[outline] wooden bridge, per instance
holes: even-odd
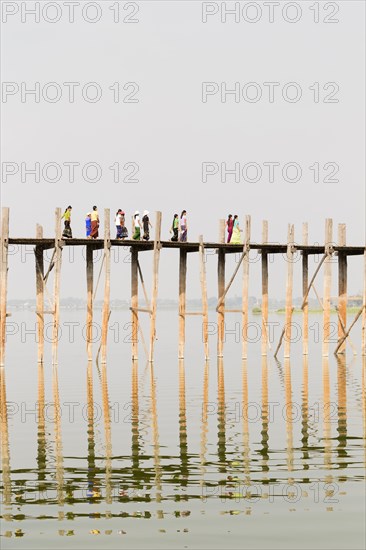
[[[284,341],[284,358],[290,358],[293,281],[294,254],[298,251],[302,254],[302,287],[303,291],[302,318],[303,354],[308,355],[308,296],[311,289],[315,292],[323,313],[323,329],[322,356],[329,356],[331,280],[332,257],[338,256],[338,342],[335,350],[336,354],[345,352],[346,341],[357,320],[362,316],[362,353],[366,356],[366,246],[346,246],[346,224],[338,224],[338,245],[333,242],[333,223],[331,219],[326,219],[324,245],[308,245],[308,223],[302,225],[302,245],[294,242],[294,225],[288,224],[287,242],[283,244],[271,244],[268,238],[268,221],[262,222],[262,243],[251,243],[251,217],[246,215],[243,244],[225,244],[225,220],[220,220],[219,242],[204,242],[202,236],[195,242],[161,241],[161,212],[156,213],[154,241],[115,240],[110,238],[110,210],[105,210],[104,238],[100,239],[63,239],[61,229],[61,208],[55,208],[55,237],[44,238],[42,226],[36,225],[36,237],[10,238],[9,233],[9,209],[3,207],[1,229],[0,333],[1,337],[0,356],[0,366],[5,363],[6,319],[9,315],[6,305],[8,272],[8,245],[34,245],[36,276],[36,308],[38,343],[38,361],[43,363],[44,351],[44,314],[51,314],[53,318],[52,359],[53,365],[58,363],[58,348],[59,312],[62,249],[69,246],[86,246],[87,308],[86,325],[87,357],[92,361],[94,282],[93,252],[103,248],[104,284],[104,296],[102,317],[101,362],[106,363],[108,324],[110,313],[110,277],[111,247],[131,247],[131,285],[132,359],[138,360],[138,334],[141,339],[150,362],[153,361],[156,332],[159,262],[161,250],[167,248],[179,250],[179,358],[184,358],[186,317],[190,315],[201,315],[203,320],[202,329],[205,357],[209,359],[208,340],[208,308],[206,278],[205,250],[214,249],[217,254],[218,300],[216,309],[218,326],[217,355],[223,357],[225,333],[225,314],[233,312],[242,314],[242,358],[247,359],[248,338],[246,329],[248,322],[249,250],[258,250],[261,256],[262,310],[262,355],[268,354],[268,254],[286,254],[287,263],[286,276],[286,301],[284,326],[275,353],[276,357]],[[364,281],[363,304],[347,329],[347,256],[364,255]],[[198,253],[200,260],[200,274],[202,311],[186,311],[187,253]],[[237,310],[225,308],[225,298],[242,264],[242,308]],[[149,300],[139,260],[139,253],[153,250],[152,293]],[[229,282],[225,282],[225,256],[232,253],[242,253]],[[139,313],[147,313],[150,318],[149,346],[147,347],[139,322]],[[45,292],[50,299],[47,284],[51,270],[53,273],[53,296],[50,310],[45,310]],[[314,254],[323,254],[319,263],[309,281],[308,257]],[[323,299],[320,298],[315,286],[315,280],[323,266]],[[51,248],[53,253],[46,273],[44,267],[44,251]],[[139,303],[139,279],[143,290],[145,304],[142,308]]]

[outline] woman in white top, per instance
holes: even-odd
[[[180,221],[180,242],[186,242],[187,240],[187,219],[186,210],[183,210],[181,214]]]
[[[118,209],[115,220],[116,232],[116,239],[121,239],[122,237],[122,225],[121,227],[122,210],[120,209]]]

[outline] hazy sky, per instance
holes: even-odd
[[[261,220],[268,219],[270,241],[285,242],[288,222],[295,224],[295,240],[301,241],[301,222],[309,221],[309,243],[323,242],[325,217],[333,217],[335,242],[338,222],[347,223],[347,243],[360,245],[365,242],[364,74],[365,58],[364,3],[359,1],[285,3],[237,2],[239,12],[222,23],[221,2],[82,2],[75,3],[40,2],[40,21],[26,11],[35,8],[35,2],[2,2],[2,167],[1,204],[11,208],[10,236],[34,236],[36,223],[43,224],[45,236],[54,236],[54,207],[73,205],[72,224],[74,236],[84,236],[84,215],[96,203],[101,213],[108,206],[112,215],[121,206],[129,216],[137,209],[155,211],[163,211],[162,237],[167,239],[173,213],[188,209],[189,241],[203,233],[205,240],[217,240],[219,219],[236,212],[243,223],[245,214],[252,216],[252,241],[261,241]],[[34,262],[32,254],[13,250],[10,260],[9,298],[34,296]],[[68,252],[63,256],[62,296],[85,296],[84,266],[79,249],[72,264]],[[162,251],[159,296],[175,298],[177,294],[178,252]],[[127,251],[112,264],[112,297],[128,298],[130,290]],[[270,293],[278,298],[285,295],[285,261],[280,258],[270,268]],[[350,260],[350,292],[362,290],[362,258]],[[199,296],[199,277],[196,258],[189,257],[190,281],[189,296]],[[216,293],[216,257],[210,256],[207,263],[209,295]],[[253,263],[250,294],[260,295],[259,263]],[[152,257],[146,253],[142,261],[147,281]],[[39,162],[40,182],[23,170],[33,168]],[[300,265],[295,268],[295,295],[300,293]],[[25,90],[40,88],[39,101]],[[223,174],[222,163],[231,171],[235,166],[239,174]],[[75,163],[75,181],[70,181],[70,163]],[[234,258],[230,259],[227,273],[230,278]],[[235,2],[226,2],[226,8],[235,8]],[[91,164],[100,166],[100,178]],[[215,172],[203,178],[202,170]],[[337,290],[335,270],[332,291]],[[232,292],[240,292],[240,280]],[[73,88],[74,103],[68,99]],[[225,96],[225,89],[237,92]],[[74,8],[74,23],[69,21]],[[102,96],[93,102],[96,93]]]

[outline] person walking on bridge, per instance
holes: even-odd
[[[140,240],[141,232],[141,224],[139,216],[139,211],[136,210],[133,219],[134,233],[132,237],[134,241],[135,240]]]
[[[181,214],[180,221],[180,242],[187,242],[187,229],[188,231],[187,222],[187,215],[186,210],[183,210]]]
[[[128,232],[127,228],[125,224],[125,213],[122,209],[121,214],[121,236],[122,240],[126,239],[128,236]]]
[[[149,236],[150,227],[152,227],[152,225],[149,219],[149,211],[145,210],[143,214],[143,218],[142,219],[144,232],[143,236],[143,240],[148,241],[149,241],[150,235]]]
[[[90,237],[95,239],[98,238],[99,234],[99,214],[97,208],[97,206],[93,206],[93,208],[91,214],[91,232]]]
[[[225,226],[226,224],[228,234],[227,241],[227,243],[230,243],[232,237],[233,229],[233,218],[232,214],[229,214]]]
[[[91,214],[89,211],[86,215],[85,223],[86,233],[86,238],[90,239],[91,231]]]
[[[71,221],[71,214],[72,206],[69,205],[65,210],[64,214],[63,214],[61,219],[64,219],[64,229],[62,235],[62,237],[68,238],[72,238]]]
[[[239,226],[239,224],[238,215],[234,215],[233,229],[232,236],[230,242],[232,244],[242,244],[240,232],[242,231]]]
[[[121,239],[122,237],[122,227],[121,225],[122,211],[123,210],[119,209],[118,210],[116,213],[115,223],[116,229],[116,239]]]
[[[178,241],[179,220],[179,217],[177,213],[175,213],[173,219],[172,224],[170,229],[170,233],[173,233],[173,236],[171,237],[171,241],[176,242]]]

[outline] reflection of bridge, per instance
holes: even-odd
[[[160,443],[156,387],[153,364],[149,364],[150,384],[148,423],[152,437],[142,426],[142,414],[139,410],[139,400],[146,390],[138,384],[138,362],[132,362],[131,380],[130,453],[117,455],[112,452],[110,407],[106,364],[102,366],[99,381],[102,389],[104,442],[102,452],[96,454],[95,433],[100,430],[94,426],[94,387],[92,363],[88,362],[86,370],[86,388],[88,408],[87,426],[82,424],[88,454],[65,457],[63,453],[60,406],[57,366],[52,370],[52,390],[55,413],[46,425],[44,412],[45,396],[43,365],[38,366],[38,401],[37,468],[12,469],[6,400],[5,369],[0,369],[0,413],[3,507],[3,518],[7,522],[41,518],[43,522],[46,516],[33,507],[40,505],[59,505],[69,517],[90,517],[83,507],[70,508],[76,504],[99,503],[155,503],[151,509],[162,517],[166,513],[163,502],[187,502],[184,507],[188,516],[192,500],[223,499],[238,499],[250,494],[252,487],[260,487],[265,494],[272,487],[277,498],[281,498],[281,489],[287,485],[308,493],[315,481],[324,483],[331,488],[348,479],[344,469],[351,465],[350,479],[354,479],[355,458],[347,447],[347,368],[344,354],[337,357],[337,392],[336,403],[331,400],[329,369],[329,358],[323,358],[321,376],[322,392],[320,418],[315,418],[309,402],[308,358],[304,355],[302,367],[301,406],[293,393],[290,361],[284,362],[284,377],[280,379],[284,400],[284,407],[281,414],[274,413],[270,392],[268,358],[262,357],[260,413],[254,425],[248,394],[248,361],[242,361],[242,387],[238,397],[242,413],[236,420],[228,414],[230,402],[225,391],[225,375],[223,359],[219,358],[217,364],[217,396],[213,410],[213,401],[208,401],[209,373],[210,363],[205,363],[203,376],[201,418],[199,452],[189,451],[186,403],[185,366],[183,361],[179,361],[179,439],[176,452],[166,453],[166,441]],[[362,402],[363,434],[366,426],[365,389],[366,358],[362,360],[362,383],[357,398]],[[216,452],[207,449],[208,435],[208,415],[214,415],[218,422],[210,437],[217,441]],[[283,449],[270,441],[284,425],[286,436]],[[128,517],[132,510],[130,506],[125,512],[110,509],[109,517]],[[294,442],[294,427],[300,420],[301,426],[298,442]],[[249,431],[258,432],[260,428],[261,439],[249,438]],[[51,429],[48,423],[53,424],[54,439],[49,442]],[[322,474],[313,466],[323,464],[324,470]],[[31,460],[31,454],[27,453],[24,460]],[[142,517],[151,517],[148,509]],[[51,508],[46,518],[53,518]],[[251,506],[250,495],[245,505]],[[179,487],[183,489],[182,494],[176,493]],[[146,449],[149,440],[152,450]]]
[[[332,258],[337,256],[338,272],[338,343],[334,353],[345,352],[346,341],[353,326],[362,314],[362,352],[366,355],[366,289],[359,310],[347,329],[347,257],[357,255],[366,257],[365,246],[346,246],[346,224],[338,224],[338,244],[333,242],[333,224],[331,219],[326,220],[324,246],[308,244],[308,224],[302,224],[302,244],[295,243],[293,224],[288,226],[287,242],[283,244],[270,243],[268,237],[268,222],[263,222],[262,243],[252,243],[251,238],[251,217],[246,215],[243,244],[225,244],[225,220],[220,220],[219,243],[204,242],[202,235],[197,242],[182,243],[161,240],[161,212],[156,212],[155,233],[154,240],[150,242],[110,239],[110,210],[105,210],[104,238],[99,240],[85,239],[61,239],[61,209],[57,207],[55,215],[55,238],[44,238],[42,226],[37,225],[36,238],[9,238],[9,208],[2,209],[1,257],[1,302],[0,317],[1,346],[0,365],[4,364],[6,325],[6,304],[9,245],[31,245],[35,246],[38,343],[38,359],[42,363],[44,354],[44,314],[51,314],[53,318],[52,352],[53,364],[57,364],[57,353],[60,303],[61,261],[63,248],[71,246],[86,246],[87,306],[87,359],[92,360],[93,320],[93,304],[101,273],[100,272],[94,289],[93,252],[99,249],[104,249],[103,262],[105,272],[101,350],[102,363],[106,363],[108,325],[110,314],[110,268],[112,247],[129,247],[131,255],[131,295],[132,359],[137,361],[139,335],[149,361],[153,361],[156,336],[156,320],[160,253],[162,249],[179,249],[179,358],[184,358],[186,316],[199,315],[203,318],[202,331],[206,359],[208,359],[208,309],[206,279],[205,250],[215,250],[218,258],[217,355],[222,358],[225,338],[225,313],[240,313],[242,318],[242,358],[247,359],[248,335],[248,301],[250,250],[257,250],[261,257],[262,293],[261,309],[262,321],[262,355],[267,355],[268,339],[268,256],[274,254],[286,255],[286,295],[285,320],[280,340],[275,352],[275,357],[284,341],[284,358],[290,357],[293,283],[293,267],[296,260],[295,254],[300,253],[302,257],[303,319],[302,333],[304,354],[308,355],[308,294],[313,290],[323,312],[323,356],[328,356],[331,331],[330,323]],[[198,252],[200,260],[200,276],[202,307],[201,311],[186,311],[187,254]],[[241,265],[243,265],[242,288],[242,304],[240,309],[225,309],[225,299]],[[151,300],[148,296],[139,260],[139,253],[153,250],[152,289]],[[239,252],[240,256],[229,282],[225,282],[225,255]],[[146,345],[138,318],[141,313],[149,314],[150,321],[149,350]],[[321,259],[309,282],[309,256],[322,254]],[[314,284],[322,266],[324,273],[322,300]],[[44,271],[44,251],[50,248],[54,250],[48,270]],[[52,270],[54,274],[53,297],[49,293],[46,285]],[[139,279],[143,290],[145,305],[141,308],[138,297]],[[45,309],[45,294],[50,304],[49,309]]]

